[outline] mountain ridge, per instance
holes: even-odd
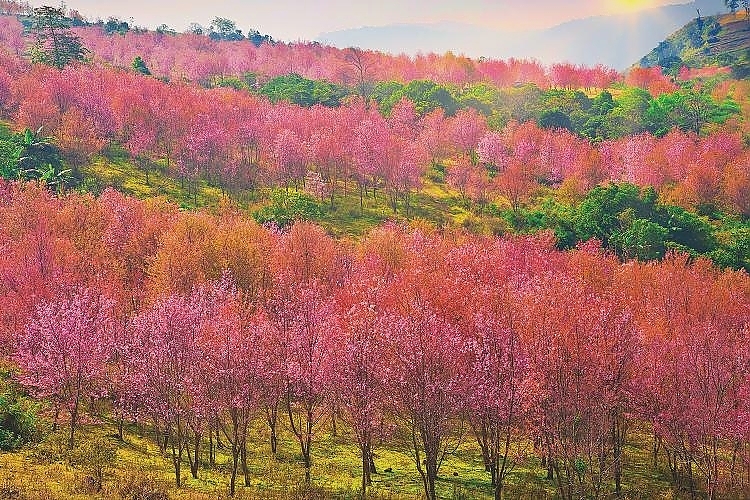
[[[702,68],[708,66],[722,66],[730,69],[736,79],[750,77],[750,24],[743,13],[711,16],[692,21],[662,41],[638,62],[643,67],[659,66],[670,72],[674,73],[684,66],[692,68]]]
[[[631,66],[656,45],[697,16],[697,8],[704,15],[717,13],[723,5],[713,0],[697,0],[689,3],[669,5],[625,14],[593,16],[569,21],[545,29],[518,31],[502,30],[463,23],[441,22],[435,23],[395,24],[379,26],[364,26],[320,34],[315,40],[328,44],[339,46],[355,46],[398,54],[443,53],[450,51],[474,57],[509,58],[534,58],[544,63],[565,62],[588,65],[602,64],[621,70]],[[619,51],[611,48],[625,39],[628,45],[621,45]]]

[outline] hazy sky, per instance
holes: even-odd
[[[538,0],[372,0],[368,1],[346,0],[224,0],[200,1],[166,0],[66,0],[64,4],[91,19],[115,16],[125,20],[133,18],[135,24],[152,28],[163,23],[182,32],[190,22],[197,22],[207,27],[216,16],[231,18],[243,32],[252,27],[281,40],[314,39],[319,33],[342,29],[398,23],[427,23],[445,21],[454,21],[513,29],[551,26],[574,18],[687,2],[686,0]],[[58,4],[52,0],[32,1],[33,5]]]

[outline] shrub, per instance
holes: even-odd
[[[253,216],[258,223],[263,224],[272,223],[282,228],[290,227],[295,221],[305,220],[318,219],[323,216],[323,210],[314,198],[307,194],[299,192],[287,192],[282,189],[274,189],[271,194],[271,204],[255,212]]]
[[[94,439],[87,440],[74,449],[70,456],[70,462],[74,466],[82,469],[87,475],[84,481],[87,490],[97,492],[101,490],[105,474],[112,468],[117,456],[117,447],[105,438],[98,437]]]
[[[57,462],[66,462],[69,458],[69,451],[68,449],[69,439],[65,432],[60,431],[48,434],[32,449],[31,456],[36,462],[50,464]]]
[[[140,471],[128,475],[120,485],[117,491],[120,499],[125,500],[169,500],[166,485],[152,474],[144,471]]]
[[[3,388],[0,384],[0,396],[0,450],[7,451],[13,451],[30,442],[36,437],[37,429],[37,404],[28,398],[20,394],[12,384]],[[10,377],[7,373],[2,378]]]

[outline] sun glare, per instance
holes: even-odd
[[[653,0],[610,0],[610,4],[612,9],[620,12],[625,12],[638,10],[650,7],[654,4]]]

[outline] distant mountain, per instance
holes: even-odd
[[[619,69],[626,69],[667,36],[697,16],[697,8],[704,15],[714,14],[723,9],[723,3],[716,0],[698,0],[689,3],[672,5],[626,14],[591,17],[567,22],[544,30],[514,32],[497,30],[464,24],[452,23],[422,24],[403,24],[358,28],[319,34],[317,41],[341,47],[355,46],[388,52],[409,54],[432,52],[443,53],[447,51],[474,57],[516,58],[534,58],[546,63],[567,61],[587,65],[602,64]]]
[[[640,60],[640,65],[646,67],[659,66],[676,72],[681,66],[686,65],[693,69],[708,66],[725,66],[730,68],[736,78],[747,78],[750,74],[750,24],[743,14],[708,17],[692,21],[660,43],[656,47]]]

